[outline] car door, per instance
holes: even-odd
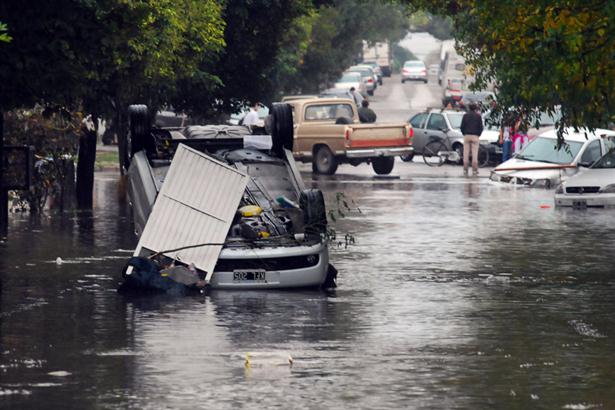
[[[448,131],[448,127],[444,115],[439,113],[432,113],[429,118],[427,122],[426,129],[426,143],[433,139],[440,139],[447,144],[447,148],[451,149],[450,148],[446,132]]]
[[[410,118],[409,122],[413,129],[413,135],[412,144],[416,153],[421,154],[426,143],[426,131],[425,126],[428,115],[428,113],[419,113]]]

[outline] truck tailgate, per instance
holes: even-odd
[[[412,130],[408,124],[361,124],[349,126],[345,136],[346,138],[346,145],[348,149],[359,148],[393,147],[406,146],[411,144]]]

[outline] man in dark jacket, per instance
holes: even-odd
[[[477,111],[477,105],[474,103],[470,103],[468,112],[463,116],[460,128],[464,137],[463,150],[463,169],[464,175],[468,175],[468,158],[471,152],[472,160],[472,168],[474,176],[478,175],[478,160],[479,138],[483,130],[483,124],[481,115]]]
[[[373,110],[369,108],[369,102],[365,98],[361,103],[361,108],[358,109],[358,113],[359,117],[361,123],[372,123],[376,122],[376,120],[377,116]]]

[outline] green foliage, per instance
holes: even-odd
[[[394,71],[399,71],[405,61],[409,60],[418,59],[411,51],[404,47],[399,46],[397,43],[392,46],[393,66]]]
[[[614,92],[615,88],[615,2],[596,0],[572,0],[563,2],[552,0],[485,0],[429,1],[413,1],[432,11],[452,16],[456,38],[461,45],[460,51],[476,72],[477,88],[492,82],[496,84],[501,108],[512,107],[524,113],[525,118],[531,123],[537,111],[552,111],[560,105],[562,114],[560,130],[565,126],[588,127],[604,127],[615,120]]]
[[[59,194],[61,187],[61,182],[65,176],[67,161],[74,161],[77,150],[82,118],[81,112],[70,112],[58,106],[49,106],[45,107],[38,105],[31,109],[15,109],[5,113],[5,144],[10,145],[29,145],[35,148],[35,170],[30,191],[18,191],[17,196],[20,200],[28,204],[28,208],[34,213],[41,212],[49,196]]]
[[[1,22],[0,23],[0,42],[4,42],[7,43],[11,41],[12,39],[12,37],[8,34],[8,30],[7,25]]]
[[[427,32],[431,34],[436,38],[441,40],[452,39],[452,22],[451,18],[434,15],[424,10],[419,10],[411,15],[409,20],[412,31],[416,31]]]

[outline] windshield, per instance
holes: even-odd
[[[343,74],[341,78],[337,81],[339,82],[348,83],[355,82],[359,82],[361,77],[361,73],[352,72],[354,73],[347,73]]]
[[[516,158],[534,161],[558,164],[567,164],[572,162],[579,152],[583,145],[583,142],[566,141],[568,147],[562,146],[560,150],[557,150],[557,141],[552,138],[538,137],[527,145]]]
[[[461,113],[451,113],[447,114],[450,124],[453,129],[460,129],[461,123],[464,113],[459,112]]]
[[[424,65],[424,63],[420,61],[407,61],[406,63],[405,61],[404,67],[423,67]]]
[[[593,168],[615,168],[615,150],[611,149],[611,150],[595,163],[592,167]]]

